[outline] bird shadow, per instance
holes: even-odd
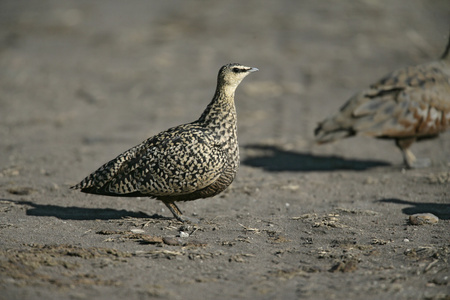
[[[376,200],[376,202],[387,203],[391,203],[403,205],[409,205],[409,207],[403,208],[402,212],[407,215],[411,215],[419,213],[431,213],[437,216],[439,219],[448,220],[450,219],[450,204],[438,203],[432,203],[416,202],[403,200],[395,198],[390,198],[386,199]]]
[[[365,160],[347,159],[336,156],[322,156],[296,152],[282,149],[280,147],[271,145],[253,145],[245,145],[243,148],[247,150],[259,152],[256,156],[250,157],[243,160],[241,164],[245,165],[260,168],[270,172],[289,171],[326,171],[349,170],[366,170],[372,168],[383,166],[390,166],[390,164],[386,162],[374,160]]]
[[[0,199],[0,201],[5,201],[20,205],[31,207],[26,210],[26,214],[30,216],[37,216],[54,217],[65,220],[105,220],[129,218],[138,218],[167,219],[167,218],[157,214],[149,215],[143,212],[136,212],[125,210],[106,209],[100,208],[84,208],[71,206],[67,207],[54,205],[42,205],[29,201],[16,201],[8,199]]]

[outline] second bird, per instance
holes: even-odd
[[[137,197],[141,196],[154,198],[163,201],[176,218],[183,222],[189,219],[183,215],[174,201],[186,201],[215,196],[227,188],[234,179],[239,165],[239,151],[237,139],[237,119],[234,98],[236,88],[245,77],[258,69],[234,63],[225,65],[219,71],[215,95],[199,119],[194,122],[174,127],[160,133],[121,154],[98,169],[72,188],[87,193],[111,196],[130,197]]]
[[[325,143],[360,134],[379,138],[394,139],[396,144],[403,154],[404,163],[408,168],[423,167],[430,165],[429,159],[417,159],[408,148],[416,141],[436,137],[442,132],[450,128],[450,39],[441,60],[400,69],[389,74],[380,80],[351,98],[345,103],[337,113],[329,117],[320,123],[315,130],[316,139],[317,143]]]

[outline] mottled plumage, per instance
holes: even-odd
[[[449,56],[450,38],[446,49],[440,60],[415,66],[400,69],[389,74],[365,90],[358,93],[348,100],[337,113],[320,122],[315,130],[316,139],[317,143],[325,143],[360,134],[380,138],[394,139],[402,152],[406,167],[417,167],[429,165],[429,160],[418,161],[409,149],[412,143],[419,140],[435,137],[450,127],[450,62]]]
[[[174,202],[191,200],[210,197],[217,195],[230,185],[234,178],[239,165],[239,152],[237,139],[236,114],[234,99],[235,90],[245,76],[259,69],[244,66],[239,64],[229,64],[222,67],[219,71],[215,95],[199,119],[194,122],[174,127],[160,133],[121,154],[98,169],[72,188],[87,193],[112,196],[131,197],[144,196],[162,200],[178,220],[182,221],[186,220]]]

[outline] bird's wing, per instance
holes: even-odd
[[[320,123],[316,130],[316,137],[319,142],[327,142],[359,133],[371,136],[384,137],[397,137],[436,134],[443,130],[450,125],[450,86],[449,77],[438,68],[431,64],[407,68],[396,71],[383,78],[369,88],[357,94],[347,101],[338,113]]]
[[[406,68],[392,73],[373,85],[364,95],[364,100],[352,111],[352,116],[355,120],[354,125],[354,130],[373,136],[402,137],[429,135],[437,134],[447,128],[450,122],[450,78],[433,64]]]
[[[207,133],[202,128],[194,128],[184,129],[178,128],[178,130],[164,132],[148,140],[133,151],[129,151],[127,159],[122,159],[120,155],[115,161],[121,161],[120,165],[113,164],[114,173],[107,182],[102,182],[101,187],[97,188],[102,194],[119,195],[133,194],[150,196],[181,195],[190,193],[207,186],[214,182],[221,175],[226,163],[227,157],[220,147],[214,144]]]
[[[142,143],[126,151],[119,155],[114,159],[106,163],[85,178],[79,183],[71,187],[73,189],[80,189],[85,192],[94,193],[104,186],[118,175],[118,174],[123,173],[124,168],[126,168],[131,164],[137,160],[142,152],[145,145],[146,144]]]

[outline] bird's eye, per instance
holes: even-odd
[[[242,70],[236,67],[232,68],[232,70],[234,73],[238,73],[242,71]]]

